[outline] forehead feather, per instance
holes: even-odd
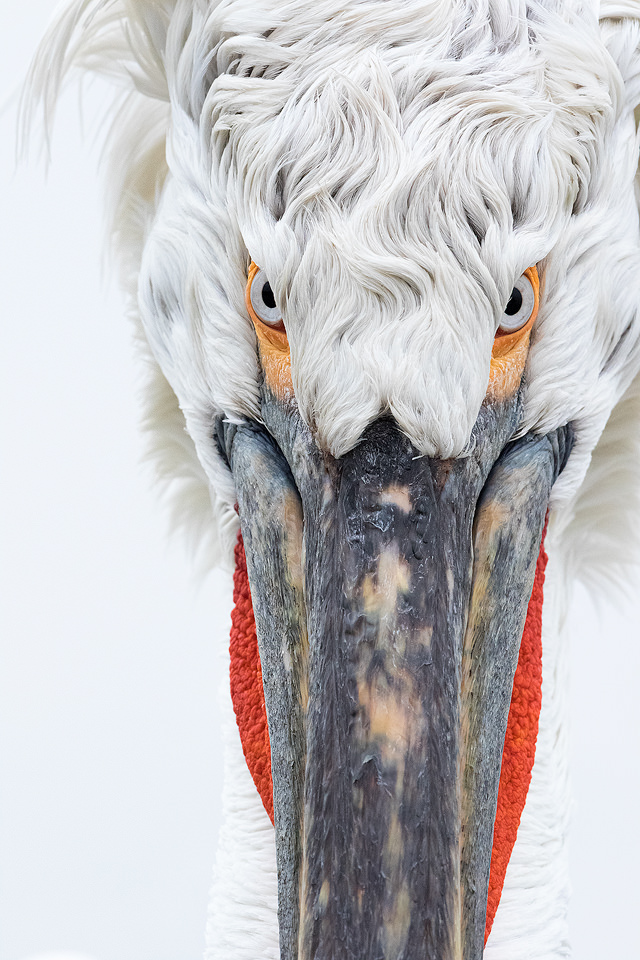
[[[399,179],[408,194],[421,177],[436,192],[452,187],[478,193],[482,179],[495,180],[518,209],[541,180],[553,193],[537,216],[542,220],[554,204],[571,205],[589,166],[591,146],[611,106],[612,66],[582,23],[572,24],[573,38],[562,50],[556,35],[545,43],[545,23],[526,18],[519,4],[477,5],[413,2],[401,6],[384,2],[341,5],[316,5],[289,4],[274,11],[272,25],[261,34],[243,33],[220,42],[216,52],[223,71],[211,88],[205,112],[221,173],[242,180],[244,201],[255,210],[263,204],[269,217],[296,219],[319,192],[330,196],[343,212],[361,198],[374,195],[382,186],[393,193]]]
[[[225,38],[216,47],[218,67],[226,71],[212,85],[203,114],[216,161],[214,174],[253,257],[285,286],[297,262],[311,233],[322,231],[335,244],[352,233],[372,239],[371,269],[380,246],[399,257],[415,257],[417,244],[422,246],[422,263],[452,250],[464,268],[480,274],[486,266],[498,287],[489,293],[496,304],[507,295],[515,275],[548,252],[562,224],[588,186],[594,144],[611,113],[611,67],[604,50],[581,57],[580,38],[593,44],[592,32],[578,21],[568,49],[558,49],[558,38],[545,42],[545,22],[556,15],[534,7],[529,21],[519,5],[455,5],[439,2],[335,4],[325,2],[316,7],[295,3],[275,8],[263,3],[258,20],[261,33],[229,35],[230,27],[219,13],[218,26]],[[242,3],[227,5],[240,20]]]
[[[228,0],[207,15],[201,44],[217,74],[200,98],[193,94],[187,110],[199,130],[206,194],[218,221],[267,273],[285,313],[299,398],[309,421],[324,421],[324,435],[337,453],[357,440],[358,431],[383,408],[391,408],[414,441],[428,452],[459,453],[464,447],[485,389],[492,332],[515,279],[525,267],[552,254],[569,222],[579,223],[582,208],[600,202],[598,177],[607,138],[619,117],[620,78],[588,9],[564,5],[561,12],[537,4],[420,2],[280,3]],[[246,276],[246,259],[206,264],[220,288],[234,286],[236,303]],[[547,393],[570,397],[574,385],[560,382],[565,372],[550,363],[539,378]],[[244,410],[247,401],[226,390],[224,372],[213,373],[218,400],[232,412]],[[528,380],[529,409],[567,415],[566,405],[543,399]],[[174,74],[194,57],[177,45]],[[219,323],[215,331],[220,344],[238,334]],[[177,158],[189,154],[180,148],[181,125],[175,122],[173,136]],[[548,271],[548,286],[561,283],[562,265]],[[595,327],[600,322],[592,313],[580,323]],[[534,341],[533,360],[544,348]],[[553,321],[542,317],[548,333]]]

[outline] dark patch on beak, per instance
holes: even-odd
[[[264,425],[220,426],[219,437],[235,479],[259,639],[271,748],[279,880],[281,960],[481,960],[490,860],[502,752],[514,673],[551,488],[569,454],[572,431],[567,427],[541,438],[528,436],[509,444],[518,420],[517,398],[483,406],[473,433],[473,450],[468,457],[444,462],[421,457],[389,418],[371,425],[356,448],[338,461],[321,453],[292,405],[264,396]]]

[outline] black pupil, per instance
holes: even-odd
[[[275,299],[269,282],[266,282],[262,288],[262,298],[263,302],[267,308],[272,309],[276,307]]]
[[[522,306],[523,300],[522,293],[517,288],[513,288],[511,296],[505,310],[506,315],[513,316],[519,312]]]

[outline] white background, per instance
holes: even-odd
[[[103,960],[195,960],[202,952],[207,896],[219,817],[220,767],[215,693],[220,677],[216,652],[228,635],[229,592],[219,574],[197,588],[180,545],[167,540],[165,518],[150,488],[149,470],[141,465],[142,441],[138,433],[140,376],[118,293],[100,274],[102,219],[95,130],[101,95],[94,90],[85,102],[88,134],[82,137],[74,93],[61,102],[48,180],[37,163],[15,169],[14,103],[0,115],[0,222],[2,545],[2,642],[0,658],[0,960],[20,960],[36,952],[57,949],[82,951]],[[637,925],[640,912],[638,797],[640,793],[640,601],[620,611],[605,607],[600,620],[582,590],[574,602],[572,712],[575,808],[572,847],[574,898],[571,923],[577,960],[640,959]],[[17,86],[54,3],[0,0],[0,97],[4,102]]]

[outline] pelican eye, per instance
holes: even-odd
[[[501,319],[497,334],[511,334],[521,329],[530,319],[536,307],[536,294],[531,280],[525,272],[519,279],[514,287]]]
[[[271,327],[283,330],[284,327],[280,310],[276,302],[270,283],[262,269],[257,268],[249,280],[249,305],[254,317]]]

